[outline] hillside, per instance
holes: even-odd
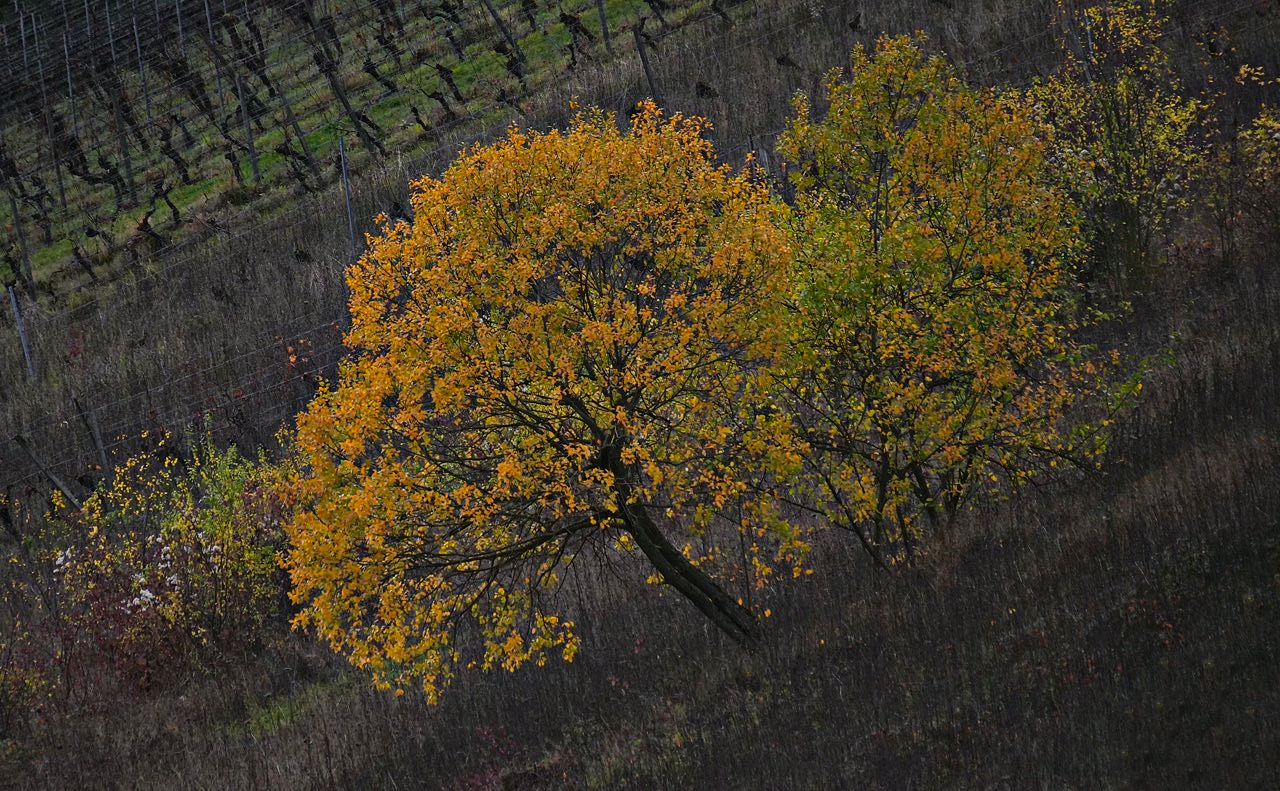
[[[10,315],[3,328],[4,443],[0,463],[6,485],[28,485],[41,477],[31,458],[9,439],[20,432],[64,480],[80,479],[101,457],[75,403],[92,412],[108,453],[135,447],[141,431],[163,427],[176,433],[209,413],[220,436],[253,445],[268,441],[341,352],[337,329],[345,310],[340,274],[353,248],[351,229],[368,230],[373,215],[404,201],[407,180],[415,173],[439,170],[466,141],[494,136],[512,121],[543,125],[563,118],[572,95],[625,111],[642,93],[643,78],[633,44],[621,37],[612,57],[598,47],[592,64],[562,79],[550,79],[566,68],[558,59],[530,71],[528,92],[507,105],[484,93],[472,102],[473,111],[433,129],[432,135],[385,139],[388,157],[378,159],[351,142],[352,210],[348,216],[338,171],[326,164],[323,190],[290,187],[288,170],[276,168],[282,184],[240,190],[233,181],[211,182],[170,231],[170,244],[122,269],[99,273],[100,283],[80,282],[86,275],[73,264],[39,273],[36,302],[23,301],[24,320],[37,376],[26,378],[22,348]],[[672,93],[697,112],[707,109],[684,78],[689,55],[679,53],[699,31],[710,28],[731,36],[695,9],[686,9],[696,29],[663,37],[668,57],[651,59]],[[332,102],[325,103],[319,74],[298,90],[315,94],[314,121],[333,146]],[[765,31],[796,26],[780,8],[777,16],[747,17],[736,30]],[[466,18],[476,36],[497,36],[474,8]],[[448,46],[437,34],[425,29],[419,39],[427,50]],[[612,4],[611,15],[635,19],[633,4]],[[821,20],[801,18],[798,31],[817,29]],[[85,197],[112,203],[105,187]],[[414,123],[401,106],[396,124]],[[423,92],[440,80],[429,63],[430,76]],[[222,161],[210,149],[208,168]],[[303,351],[291,363],[289,346]],[[484,49],[478,39],[466,52]],[[122,263],[129,257],[123,252],[111,258]],[[394,75],[408,86],[411,75]]]
[[[0,786],[15,788],[838,788],[1268,788],[1280,784],[1280,693],[1274,671],[1280,661],[1280,282],[1274,274],[1280,239],[1270,228],[1244,225],[1199,193],[1156,240],[1158,269],[1127,293],[1121,317],[1093,329],[1090,341],[1152,363],[1138,408],[1126,417],[1099,469],[1024,488],[1007,502],[980,505],[908,569],[880,571],[850,542],[821,542],[809,577],[769,588],[755,609],[769,612],[759,647],[746,652],[712,629],[677,595],[605,566],[577,585],[583,651],[574,663],[461,677],[439,707],[377,691],[325,648],[273,620],[265,643],[228,662],[147,689],[97,676],[18,716],[0,706]],[[230,51],[257,24],[273,45],[265,79],[296,102],[299,147],[330,163],[314,178],[264,154],[261,179],[212,174],[181,200],[161,243],[144,248],[111,231],[101,261],[85,268],[66,254],[90,243],[81,230],[119,202],[110,185],[83,180],[15,294],[34,371],[29,375],[7,295],[0,317],[0,474],[8,556],[20,559],[43,539],[52,480],[77,499],[90,492],[106,466],[171,431],[178,457],[201,427],[219,444],[275,451],[277,429],[288,426],[346,354],[346,270],[378,213],[402,213],[410,177],[439,172],[463,146],[497,138],[510,123],[543,129],[564,124],[570,99],[625,114],[655,86],[666,108],[709,117],[717,154],[735,167],[752,154],[784,196],[787,168],[774,148],[796,90],[815,92],[822,73],[880,34],[921,30],[977,85],[1022,86],[1054,71],[1060,59],[1055,3],[603,3],[613,40],[582,43],[561,10],[602,34],[595,4],[497,4],[497,12],[529,59],[522,75],[505,68],[493,43],[506,40],[483,3],[180,3],[169,10],[129,3],[130,24],[111,16],[108,55],[58,59],[73,86],[135,35],[136,62],[174,36],[197,42],[190,19],[223,26],[211,40]],[[1280,74],[1280,9],[1272,2],[1175,4],[1165,38],[1190,92],[1225,90],[1219,105],[1238,129],[1277,96],[1274,85],[1222,83],[1220,71],[1248,64]],[[0,131],[23,175],[4,182],[16,208],[47,157],[38,134],[36,92],[61,91],[51,76],[29,80],[30,65],[67,31],[68,52],[98,18],[63,5],[32,3],[4,21],[5,119],[24,118]],[[160,174],[174,161],[144,147],[111,101],[98,105],[99,149]],[[198,133],[188,167],[226,170],[217,141],[253,125],[249,117]],[[249,82],[252,56],[220,63],[215,46],[192,44],[208,84],[240,68]],[[292,7],[306,5],[335,24],[336,42],[286,27]],[[283,110],[277,128],[247,132],[264,150],[291,136]],[[346,48],[334,84],[310,49]],[[465,101],[455,103],[436,61],[452,56]],[[360,141],[361,111],[384,132],[381,154]],[[8,217],[36,239],[38,209],[28,201]],[[171,110],[201,117],[174,81]],[[366,71],[355,53],[368,53],[395,91]],[[1206,43],[1229,53],[1227,66],[1201,59]],[[114,219],[136,230],[146,200]],[[334,149],[343,137],[350,199]],[[341,108],[339,84],[351,90],[353,112]],[[141,70],[120,78],[141,95]],[[62,94],[52,103],[70,118],[72,98]],[[17,570],[5,580],[12,593],[25,583]],[[16,633],[24,615],[5,612]]]
[[[584,627],[589,639],[575,663],[470,679],[454,688],[439,708],[373,690],[296,636],[231,674],[186,682],[179,694],[85,712],[8,755],[7,788],[90,787],[199,788],[790,788],[1270,788],[1280,780],[1273,757],[1280,748],[1280,714],[1276,685],[1280,551],[1277,383],[1271,372],[1280,355],[1280,290],[1269,267],[1273,258],[1225,277],[1211,265],[1156,302],[1178,308],[1159,320],[1146,313],[1148,339],[1176,331],[1183,342],[1173,365],[1155,378],[1107,473],[1079,484],[1042,491],[997,511],[976,514],[932,561],[902,578],[882,575],[851,549],[829,551],[820,577],[776,592],[764,646],[743,655],[677,599],[633,584],[619,589]]]

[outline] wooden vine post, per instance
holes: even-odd
[[[32,380],[36,377],[33,359],[21,312],[18,298],[14,286],[11,285],[7,287],[9,299],[13,313],[16,327],[28,375]]]
[[[607,51],[613,55],[613,47],[606,14],[604,0],[596,0],[596,4],[601,30],[603,42]]]
[[[647,17],[642,17],[633,29],[633,33],[637,49],[653,100],[661,108],[665,103],[657,87],[646,51],[646,45],[643,33],[643,27],[647,21]]]
[[[355,217],[353,207],[353,203],[348,171],[348,162],[344,139],[340,134],[338,138],[342,182],[349,228],[350,252],[352,259],[356,256],[358,252]]]
[[[261,177],[255,143],[250,120],[243,80],[238,70],[234,75],[234,80],[240,107],[243,132],[247,146],[254,183],[261,183]]]

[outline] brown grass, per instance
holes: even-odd
[[[1280,531],[1280,422],[1273,365],[1280,350],[1280,284],[1270,272],[1275,249],[1225,278],[1215,267],[1186,283],[1180,315],[1140,308],[1125,337],[1140,346],[1177,328],[1174,362],[1158,375],[1102,474],[1024,496],[974,516],[917,569],[897,577],[878,573],[848,545],[825,548],[813,578],[772,591],[765,643],[745,654],[708,629],[678,598],[624,579],[583,623],[587,644],[576,663],[462,680],[438,709],[376,691],[298,637],[227,677],[198,681],[168,696],[105,709],[35,731],[10,787],[102,787],[104,777],[135,788],[835,788],[1270,788],[1279,781],[1280,705],[1274,681],[1280,655]],[[1217,340],[1239,339],[1226,354]]]
[[[849,545],[824,547],[813,577],[772,590],[764,645],[745,654],[708,629],[678,597],[602,571],[585,586],[592,605],[580,616],[585,645],[576,663],[462,679],[439,708],[378,692],[302,636],[292,635],[237,669],[151,696],[98,697],[90,710],[36,713],[24,737],[0,751],[0,785],[13,788],[881,788],[1270,788],[1280,785],[1280,708],[1276,672],[1280,658],[1280,291],[1275,244],[1247,238],[1230,260],[1189,222],[1164,274],[1106,340],[1135,355],[1164,354],[1102,473],[1025,492],[1007,504],[972,515],[915,570],[895,576],[878,573]],[[313,327],[314,368],[328,372],[342,352],[330,323],[340,321],[346,226],[339,196],[329,194],[240,239],[218,239],[185,266],[119,289],[72,314],[30,317],[41,361],[59,360],[77,329],[93,342],[93,360],[52,365],[57,374],[36,387],[5,380],[5,427],[24,427],[70,475],[91,456],[68,400],[72,386],[99,406],[108,434],[129,433],[150,422],[180,426],[214,398],[216,429],[224,439],[260,442],[307,397],[309,384],[284,369],[283,346]],[[668,37],[654,58],[670,105],[717,121],[717,145],[730,162],[767,146],[785,121],[788,97],[843,57],[852,7],[758,2],[733,5],[734,29],[712,18],[687,38]],[[1051,5],[987,1],[950,13],[933,3],[869,3],[862,8],[867,31],[925,29],[981,80],[1019,81],[1048,68],[1054,56],[1043,35]],[[644,92],[638,65],[628,55],[561,85],[527,115],[533,125],[560,121],[566,96],[622,111]],[[1275,59],[1277,12],[1259,3],[1185,6],[1190,25],[1230,23],[1243,58]],[[402,193],[405,174],[444,163],[387,165],[364,175],[356,195],[364,217]],[[0,481],[28,471],[5,450]],[[804,68],[784,70],[774,60],[785,52]],[[698,81],[716,88],[717,99],[696,96]],[[309,251],[313,264],[294,262],[294,247]]]

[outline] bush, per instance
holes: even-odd
[[[1272,107],[1264,110],[1240,137],[1241,158],[1245,168],[1242,196],[1250,226],[1257,233],[1272,242],[1280,241],[1280,109]]]
[[[273,485],[274,470],[266,464],[245,459],[233,448],[220,452],[208,438],[195,446],[190,462],[184,465],[160,443],[157,450],[131,457],[115,474],[113,482],[92,494],[80,512],[66,516],[80,537],[59,551],[54,561],[62,627],[72,635],[75,649],[88,652],[88,666],[109,658],[122,679],[144,687],[175,674],[208,668],[259,647],[273,618],[280,614],[284,581],[276,559],[281,546],[282,505]]]

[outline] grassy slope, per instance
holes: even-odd
[[[1105,474],[1076,486],[1029,493],[1007,508],[977,517],[912,578],[893,579],[872,573],[858,556],[830,547],[823,576],[776,591],[766,645],[746,656],[708,632],[680,601],[630,580],[605,586],[615,594],[586,625],[587,645],[576,664],[464,681],[438,710],[370,691],[327,656],[295,638],[225,678],[194,683],[176,695],[101,710],[39,732],[2,775],[13,788],[100,787],[108,777],[121,787],[262,788],[377,787],[507,788],[865,787],[872,788],[1270,788],[1280,784],[1280,655],[1280,380],[1280,285],[1272,274],[1275,246],[1248,262],[1226,266],[1208,254],[1176,261],[1182,275],[1149,297],[1122,338],[1145,352],[1176,336],[1175,364],[1157,375]],[[786,97],[761,90],[732,96],[730,124],[755,124],[741,108]],[[778,42],[747,38],[764,63]],[[952,19],[937,35],[963,44]]]
[[[21,433],[67,481],[93,481],[88,469],[97,457],[73,399],[94,410],[108,444],[127,451],[144,428],[176,431],[208,418],[218,439],[248,445],[266,442],[311,394],[317,375],[331,374],[342,349],[339,332],[345,311],[342,269],[350,254],[343,196],[338,189],[299,198],[279,191],[243,207],[231,201],[195,214],[198,231],[160,260],[148,262],[73,307],[30,306],[25,317],[40,377],[27,382],[18,341],[8,314],[0,326],[0,489],[15,485],[15,496],[44,483],[35,466],[9,437]],[[708,14],[702,0],[679,4],[690,25],[663,38],[651,57],[657,83],[671,109],[708,116],[716,125],[712,139],[725,160],[738,164],[754,149],[779,167],[769,148],[789,113],[789,99],[796,90],[814,90],[820,71],[843,62],[854,41],[868,42],[879,33],[924,29],[980,82],[1023,82],[1053,66],[1056,29],[1050,22],[1051,2],[1013,3],[995,0],[951,11],[936,3],[885,0],[858,7],[838,2],[727,3],[734,26]],[[601,53],[586,67],[529,80],[540,87],[522,100],[520,122],[537,127],[564,122],[570,98],[623,113],[648,91],[637,58],[620,27],[613,59]],[[440,170],[462,144],[499,135],[514,115],[488,111],[444,132],[427,153],[372,162],[356,152],[354,207],[360,231],[373,230],[369,218],[403,198],[411,175]],[[1228,23],[1242,60],[1280,71],[1280,48],[1272,47],[1280,17],[1260,3],[1190,3],[1174,37],[1178,41],[1213,24]],[[300,347],[307,346],[298,366],[289,365],[287,346]],[[611,0],[610,7],[635,11],[633,0]],[[711,87],[718,96],[699,95],[698,83]],[[784,54],[801,68],[782,66],[776,61]],[[855,17],[861,22],[857,34],[848,27]]]
[[[462,680],[438,709],[372,691],[319,651],[296,641],[230,675],[119,711],[109,709],[44,732],[33,745],[37,765],[10,775],[12,787],[98,787],[105,777],[138,788],[885,788],[1275,788],[1280,779],[1280,688],[1280,381],[1280,281],[1271,270],[1275,246],[1265,258],[1231,271],[1207,264],[1176,291],[1157,293],[1125,336],[1141,349],[1175,331],[1180,338],[1174,365],[1157,375],[1106,472],[1094,479],[1027,495],[1001,509],[978,515],[916,573],[896,579],[875,572],[854,552],[828,547],[814,578],[775,590],[765,644],[746,655],[709,630],[683,602],[631,580],[609,586],[616,595],[583,624],[588,641],[577,663]]]

